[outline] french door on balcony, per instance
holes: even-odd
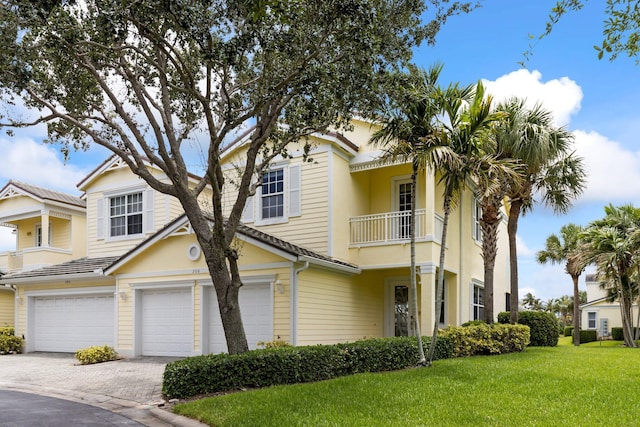
[[[402,214],[398,217],[398,222],[394,228],[396,228],[396,234],[398,239],[410,239],[411,223],[412,219],[410,213],[412,205],[411,188],[411,180],[397,180],[395,184],[395,201],[396,205],[395,209]]]

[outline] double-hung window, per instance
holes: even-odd
[[[262,176],[261,197],[261,219],[267,219],[280,218],[284,216],[284,169],[275,169],[267,172]]]
[[[590,329],[596,329],[596,319],[597,313],[595,312],[589,312],[587,313],[588,319],[588,323],[587,328]]]
[[[477,284],[473,284],[472,306],[473,316],[473,320],[484,320],[484,288]]]
[[[477,242],[482,242],[482,231],[481,226],[482,210],[481,205],[478,199],[474,196],[473,201],[472,211],[473,215],[472,234],[473,239]]]
[[[142,192],[137,192],[129,194],[116,196],[109,198],[109,236],[112,237],[137,235],[143,233],[143,197]]]

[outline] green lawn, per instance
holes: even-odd
[[[562,338],[559,346],[554,348],[528,348],[524,353],[437,361],[432,368],[414,369],[391,373],[363,374],[318,383],[276,387],[199,400],[175,406],[175,412],[195,418],[214,426],[477,426],[589,426],[593,425],[626,426],[638,424],[637,404],[640,381],[640,350],[622,348],[614,342],[592,343],[575,348],[570,343],[570,338]]]

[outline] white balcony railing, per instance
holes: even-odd
[[[410,239],[410,228],[411,220],[410,211],[400,211],[398,212],[391,212],[361,216],[350,218],[350,244],[353,245],[382,243],[389,242],[406,241]],[[426,230],[426,210],[419,208],[416,212],[416,239],[423,239],[427,237]],[[437,213],[434,218],[434,234],[433,238],[436,242],[440,242],[442,232],[443,220]]]
[[[12,252],[8,252],[8,270],[11,271],[17,271],[22,270],[23,266],[23,252],[21,251],[16,251]]]

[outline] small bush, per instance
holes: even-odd
[[[111,347],[107,345],[103,346],[94,346],[79,350],[75,352],[75,357],[82,365],[100,363],[109,361],[116,360],[118,355],[116,351]]]
[[[453,357],[461,357],[479,355],[501,354],[506,353],[523,351],[529,343],[529,327],[522,325],[508,325],[500,324],[488,325],[483,323],[464,327],[449,327],[443,331],[443,336],[447,337],[451,340],[453,347]]]
[[[291,347],[291,344],[283,340],[275,340],[273,341],[260,341],[256,344],[258,348],[264,348],[269,349],[273,348],[286,347]]]
[[[580,343],[587,343],[597,341],[597,331],[595,330],[580,330]]]
[[[13,336],[15,335],[15,331],[14,327],[8,326],[6,327],[0,327],[0,336]]]
[[[498,314],[498,323],[501,324],[509,324],[510,322],[510,312],[501,312],[499,313]]]
[[[474,320],[463,323],[461,326],[464,327],[466,327],[474,325],[480,325],[487,324],[482,320]]]
[[[611,335],[613,340],[623,341],[624,339],[623,327],[612,327],[611,330]]]
[[[0,354],[19,353],[21,352],[22,345],[23,341],[22,338],[12,335],[0,334]]]
[[[572,326],[566,326],[564,329],[564,335],[565,337],[572,336],[572,334],[574,327]]]
[[[166,366],[163,377],[163,393],[169,398],[184,398],[204,394],[247,388],[318,381],[361,372],[376,372],[403,369],[415,365],[417,361],[417,341],[412,337],[371,339],[333,345],[323,345],[261,349],[235,355],[221,354],[192,357],[170,363]],[[434,359],[448,358],[452,356],[451,340],[446,337],[438,337]],[[429,337],[423,337],[423,345],[427,352],[430,341]]]
[[[550,346],[552,347],[557,345],[559,337],[557,318],[551,313],[528,311],[519,312],[519,323],[530,327],[530,346]]]

